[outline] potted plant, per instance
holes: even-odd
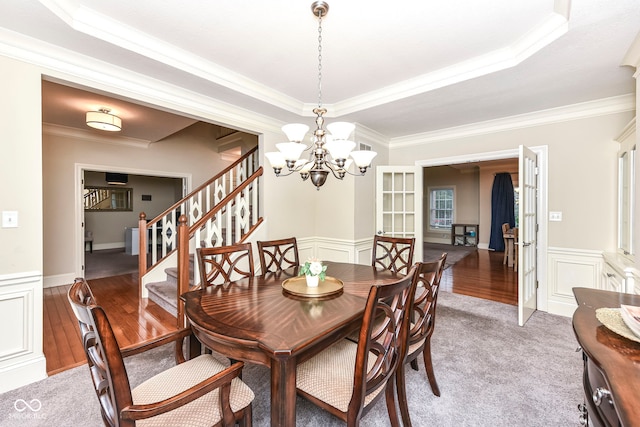
[[[306,275],[307,287],[316,287],[319,285],[319,281],[324,281],[326,276],[326,272],[327,266],[322,264],[322,261],[315,259],[310,259],[301,266],[299,273],[301,275]]]

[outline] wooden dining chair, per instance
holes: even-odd
[[[276,272],[291,267],[300,266],[296,237],[289,238],[267,241],[257,241],[257,245],[260,259],[261,273],[264,274],[267,272]]]
[[[254,267],[252,251],[250,243],[234,244],[236,245],[202,248],[196,248],[200,277],[200,281],[202,289],[215,285],[226,284],[232,281],[242,278],[254,276]]]
[[[200,426],[232,426],[237,423],[248,427],[252,426],[252,411],[253,391],[239,379],[243,364],[239,362],[227,367],[208,353],[174,366],[147,380],[135,388],[131,389],[123,357],[138,354],[161,345],[182,340],[192,335],[190,328],[181,329],[154,341],[121,351],[103,308],[97,305],[90,288],[84,279],[76,279],[68,292],[68,299],[79,323],[83,345],[95,391],[100,404],[102,418],[105,425],[111,427],[156,426],[175,426],[179,425]]]
[[[507,262],[508,258],[508,248],[509,240],[505,235],[509,234],[511,229],[509,223],[503,223],[502,225],[502,229],[504,244],[504,251],[503,264],[504,266]]]
[[[395,399],[395,377],[397,368],[403,359],[409,325],[408,314],[416,283],[414,276],[416,269],[412,268],[405,277],[387,285],[374,285],[370,288],[357,343],[346,339],[341,340],[298,366],[296,382],[298,394],[346,422],[349,427],[358,425],[361,417],[365,415],[384,394],[386,401],[391,426],[399,426],[399,421]]]
[[[519,247],[518,243],[519,239],[519,231],[518,227],[512,228],[513,232],[513,246],[514,260],[513,258],[514,271],[517,272],[518,270],[518,253]]]
[[[386,269],[397,273],[406,274],[409,270],[413,262],[413,255],[415,243],[415,238],[397,238],[378,235],[375,235],[374,240],[372,254],[372,266],[379,268]]]
[[[417,358],[422,354],[427,378],[434,395],[440,396],[440,391],[434,374],[431,351],[431,338],[434,331],[438,292],[448,253],[443,253],[437,261],[418,263],[415,277],[416,285],[410,318],[410,328],[407,339],[407,349],[404,363],[399,366],[396,378],[399,404],[404,426],[411,426],[408,410],[404,371],[405,364],[409,363],[414,370],[418,370]]]

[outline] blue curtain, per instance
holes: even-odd
[[[514,189],[510,173],[499,173],[495,175],[492,191],[492,203],[491,230],[489,248],[498,251],[505,251],[502,229],[502,224],[509,223],[510,227],[515,227],[514,200]]]

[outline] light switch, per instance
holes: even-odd
[[[550,212],[549,215],[549,221],[562,221],[562,212]]]
[[[2,214],[2,228],[13,228],[18,227],[18,212],[16,211],[3,211]]]

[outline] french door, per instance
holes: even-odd
[[[537,276],[537,206],[538,180],[538,166],[536,153],[521,144],[519,150],[519,186],[520,190],[518,243],[518,317],[519,325],[523,326],[537,308],[537,287],[538,283]]]
[[[422,167],[416,166],[376,166],[376,233],[380,235],[387,235],[391,237],[412,237],[416,239],[413,262],[423,261],[423,245],[422,222],[423,213],[422,206],[423,195],[422,174]]]

